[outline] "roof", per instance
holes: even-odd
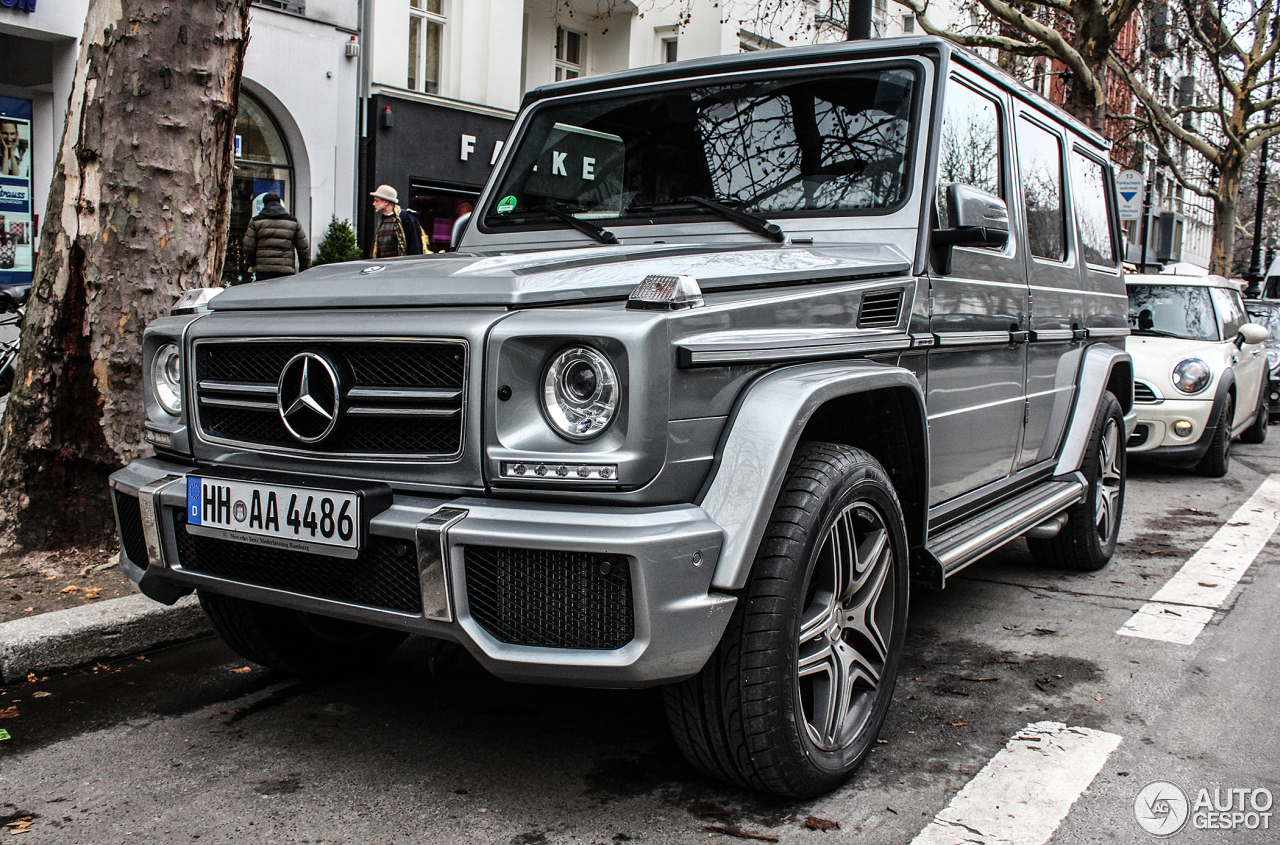
[[[538,87],[527,92],[521,106],[522,110],[538,100],[570,94],[578,94],[646,84],[677,81],[703,75],[809,65],[815,66],[854,59],[888,58],[930,54],[955,58],[979,73],[998,81],[1017,96],[1050,113],[1102,148],[1109,149],[1111,144],[1091,128],[981,56],[944,38],[932,36],[907,36],[892,38],[881,38],[772,49],[692,59],[641,67],[613,73],[582,77]]]
[[[1223,288],[1238,291],[1238,286],[1223,276],[1215,275],[1198,276],[1166,274],[1125,274],[1125,285],[1154,285],[1177,286],[1189,286]]]

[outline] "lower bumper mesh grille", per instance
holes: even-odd
[[[623,556],[574,552],[479,546],[472,545],[464,548],[467,599],[473,619],[496,639],[513,645],[606,650],[621,648],[634,638],[634,616],[629,561]]]
[[[357,558],[352,560],[301,552],[274,549],[187,533],[182,512],[173,511],[173,526],[178,548],[179,564],[182,569],[238,582],[277,589],[310,596],[402,612],[421,613],[422,607],[416,556],[411,543],[371,535]]]
[[[1131,448],[1143,445],[1149,438],[1151,432],[1150,427],[1146,424],[1140,424],[1135,427],[1134,433],[1128,439],[1125,446]]]
[[[122,550],[129,561],[144,569],[148,563],[145,537],[138,498],[118,491],[114,493]]]

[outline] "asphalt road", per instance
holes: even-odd
[[[198,842],[361,843],[693,843],[747,841],[710,828],[728,829],[789,843],[912,843],[938,814],[952,813],[959,836],[918,841],[992,842],[994,836],[963,832],[989,828],[966,785],[999,768],[991,758],[1027,746],[1025,726],[1050,720],[1103,739],[1096,763],[1067,797],[1052,843],[1160,841],[1139,826],[1134,801],[1148,783],[1168,780],[1194,803],[1200,789],[1244,789],[1252,800],[1280,795],[1280,737],[1275,721],[1280,691],[1280,648],[1271,623],[1280,600],[1280,554],[1270,541],[1190,645],[1116,634],[1225,525],[1230,546],[1233,515],[1280,466],[1280,428],[1264,446],[1237,445],[1229,477],[1212,482],[1185,471],[1136,465],[1131,472],[1120,551],[1110,568],[1090,576],[1037,567],[1019,542],[973,566],[940,593],[917,593],[912,602],[907,654],[883,739],[854,781],[821,801],[795,802],[760,796],[704,779],[687,767],[666,732],[657,692],[575,690],[500,683],[455,654],[412,640],[383,667],[345,666],[341,682],[304,684],[246,664],[215,641],[204,641],[58,677],[0,688],[0,724],[13,738],[0,743],[0,824],[16,823],[32,843]],[[1280,806],[1270,829],[1196,830],[1191,822],[1168,841],[1192,843],[1259,843],[1280,841]],[[1072,761],[1047,754],[995,794],[1010,795],[1015,786],[1048,793]],[[1014,841],[1043,842],[1055,825],[1016,805],[994,811],[1009,823],[1034,822]],[[810,818],[840,824],[826,833],[802,826]]]

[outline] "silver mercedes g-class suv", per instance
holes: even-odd
[[[146,430],[156,453],[111,477],[125,571],[149,597],[168,603],[193,590],[226,643],[250,661],[301,673],[370,662],[414,633],[460,644],[494,675],[512,681],[618,687],[665,685],[669,723],[682,750],[701,771],[756,789],[807,797],[835,788],[866,758],[885,717],[902,655],[910,585],[936,586],[987,552],[1024,535],[1035,558],[1082,571],[1102,568],[1113,553],[1121,517],[1133,387],[1112,175],[1105,140],[982,60],[940,40],[910,37],[685,61],[532,90],[455,253],[325,266],[291,278],[190,296],[145,332]]]

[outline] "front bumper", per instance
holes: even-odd
[[[538,504],[477,498],[436,499],[393,494],[390,505],[369,520],[369,543],[391,543],[403,558],[404,576],[417,578],[422,608],[413,612],[317,595],[314,591],[253,583],[251,578],[219,577],[184,567],[179,541],[185,542],[186,474],[194,469],[152,458],[134,462],[111,476],[122,542],[121,567],[146,595],[168,603],[195,588],[317,614],[428,635],[461,643],[492,673],[506,680],[591,686],[634,687],[677,681],[699,672],[718,643],[737,600],[731,595],[711,591],[710,584],[723,542],[723,531],[696,505],[645,508],[615,508]],[[621,556],[629,566],[633,637],[618,648],[567,648],[506,643],[478,621],[471,608],[466,561],[469,547],[580,553]],[[590,604],[577,595],[543,597],[546,602],[564,601],[566,615],[591,612]],[[519,614],[523,607],[506,599],[529,594],[520,592],[502,598],[510,613]],[[200,468],[200,474],[218,475],[217,469]],[[315,487],[326,487],[326,480],[314,479]],[[262,482],[280,481],[263,475]],[[236,542],[232,551],[246,548]]]
[[[1128,453],[1172,460],[1197,460],[1206,453],[1214,434],[1215,402],[1212,396],[1204,399],[1164,399],[1157,403],[1135,403],[1137,425],[1127,447]],[[1187,420],[1193,425],[1190,434],[1184,437],[1174,434],[1172,426],[1178,420]]]

